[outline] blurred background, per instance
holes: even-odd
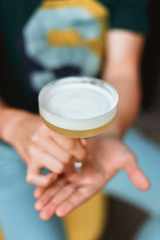
[[[143,97],[142,110],[136,124],[147,136],[160,143],[160,17],[159,10],[160,4],[159,0],[150,0],[150,5],[148,14],[149,14],[150,29],[150,33],[147,38],[146,45],[144,50],[144,54],[142,62],[142,77]]]
[[[159,13],[160,5],[160,0],[150,0],[149,12],[150,32],[147,38],[142,61],[142,65],[141,69],[142,73],[142,79],[143,97],[142,108],[139,116],[135,124],[135,127],[138,128],[143,135],[151,140],[155,146],[158,146],[160,151],[160,11]],[[105,232],[102,238],[104,240],[132,240],[136,232],[141,226],[149,217],[147,213],[138,208],[133,205],[123,201],[115,197],[109,196],[109,203],[110,209],[108,227]],[[142,152],[147,149],[138,149],[143,145],[137,144],[136,147],[136,152]],[[160,236],[156,239],[159,240]],[[154,158],[154,153],[152,157]],[[160,161],[160,154],[159,159]]]

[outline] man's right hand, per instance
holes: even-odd
[[[46,186],[56,179],[56,175],[63,173],[65,170],[66,166],[73,162],[73,159],[79,161],[83,161],[86,157],[87,153],[85,145],[86,143],[84,139],[84,141],[80,141],[76,139],[72,139],[59,135],[47,128],[41,120],[40,116],[23,111],[11,109],[7,119],[4,125],[2,135],[2,139],[12,145],[17,151],[21,157],[27,165],[27,169],[26,180],[29,183],[34,184],[38,186]],[[41,169],[46,168],[51,171],[51,172],[46,175],[41,175]]]

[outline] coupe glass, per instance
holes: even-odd
[[[105,130],[112,122],[116,116],[118,99],[118,95],[116,91],[112,86],[105,82],[99,79],[88,77],[69,77],[58,80],[57,82],[52,82],[44,86],[40,92],[38,97],[39,103],[39,111],[42,118],[47,127],[58,134],[72,138],[88,138],[99,134]],[[82,162],[75,162],[74,165],[76,171],[80,171],[82,167]]]

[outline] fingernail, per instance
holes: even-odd
[[[36,202],[34,206],[36,210],[41,210],[42,209],[42,205],[39,201],[37,202]]]
[[[46,212],[41,212],[39,215],[41,219],[46,221],[47,219],[48,221],[48,217]]]
[[[150,187],[150,183],[147,179],[143,178],[145,179],[141,180],[141,186],[143,190],[148,190]]]
[[[83,146],[86,146],[87,144],[87,140],[85,139],[80,139],[81,142]]]
[[[56,215],[59,217],[63,217],[63,213],[59,208],[56,212]]]

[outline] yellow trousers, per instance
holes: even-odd
[[[108,204],[107,199],[102,193],[98,193],[86,203],[79,207],[64,218],[64,222],[68,240],[89,240],[100,239],[101,236],[107,224],[107,220],[106,213],[108,208]]]
[[[1,229],[0,232],[0,240],[5,240],[2,234]]]

